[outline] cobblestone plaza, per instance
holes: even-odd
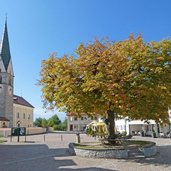
[[[156,142],[158,152],[156,156],[148,158],[144,158],[130,159],[125,160],[121,159],[100,159],[84,158],[73,156],[68,153],[68,144],[76,140],[75,134],[55,133],[51,133],[47,134],[43,134],[39,135],[27,136],[27,143],[24,142],[25,138],[20,136],[20,141],[21,142],[17,143],[17,137],[14,137],[10,143],[10,138],[7,138],[7,142],[0,145],[0,171],[57,171],[55,170],[68,171],[74,170],[83,171],[111,171],[109,170],[118,171],[171,171],[171,139],[158,138],[136,137],[132,137],[135,139],[141,139]],[[86,136],[85,134],[81,134],[81,141],[96,141],[97,139],[90,137]]]

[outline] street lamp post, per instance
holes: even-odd
[[[18,119],[17,123],[18,131],[18,140],[17,141],[19,142],[20,128],[20,125],[21,123]]]

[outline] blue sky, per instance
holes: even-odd
[[[170,38],[171,34],[171,0],[89,0],[14,0],[0,0],[0,34],[2,34],[5,20],[5,13],[8,13],[8,29],[11,53],[15,76],[15,84],[14,91],[16,95],[21,95],[35,107],[34,113],[35,117],[43,117],[47,118],[55,113],[63,120],[66,115],[57,111],[52,112],[48,111],[46,112],[42,109],[41,94],[40,88],[36,85],[41,67],[41,61],[48,58],[49,54],[56,51],[59,56],[66,54],[73,54],[79,43],[83,42],[87,43],[97,37],[100,39],[106,37],[113,41],[115,41],[127,39],[130,33],[137,34],[141,33],[146,41],[159,41],[165,38]]]

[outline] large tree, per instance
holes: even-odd
[[[96,40],[95,42],[87,44],[80,44],[76,51],[77,57],[68,56],[66,55],[60,58],[57,57],[53,54],[46,60],[42,62],[41,78],[39,82],[42,87],[43,97],[45,106],[51,108],[58,108],[66,112],[74,112],[80,115],[84,113],[91,115],[100,114],[107,117],[109,128],[109,138],[115,138],[115,124],[114,120],[119,117],[127,117],[131,119],[137,119],[146,120],[153,119],[157,122],[162,122],[169,123],[167,110],[171,102],[171,40],[164,40],[160,42],[144,42],[141,36],[134,38],[131,34],[128,40],[116,42],[100,41]]]

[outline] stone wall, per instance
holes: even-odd
[[[46,133],[46,128],[38,127],[28,127],[30,128],[26,128],[28,136],[30,134],[37,134]]]
[[[144,148],[141,150],[139,151],[142,151],[145,157],[148,157],[153,156],[157,153],[157,149],[155,145],[152,145],[152,146],[145,148]]]
[[[37,134],[46,133],[46,128],[36,127],[28,127],[30,128],[26,128],[26,131],[27,135],[33,134]],[[7,137],[11,135],[11,128],[0,128],[0,136]]]
[[[128,150],[122,149],[82,149],[75,147],[73,143],[70,143],[69,146],[69,152],[73,155],[81,156],[82,157],[99,158],[128,158]]]
[[[135,149],[134,148],[126,149],[122,149],[108,148],[104,149],[92,148],[79,148],[78,144],[72,143],[70,143],[69,146],[69,153],[73,155],[84,157],[95,158],[124,158],[134,157],[129,155],[131,154],[132,151],[133,153]],[[143,157],[147,157],[154,156],[157,152],[157,151],[155,143],[152,143],[152,144],[146,147],[142,147],[141,149],[136,148],[138,149],[136,150],[142,152]],[[136,157],[136,155],[134,155],[135,159]]]

